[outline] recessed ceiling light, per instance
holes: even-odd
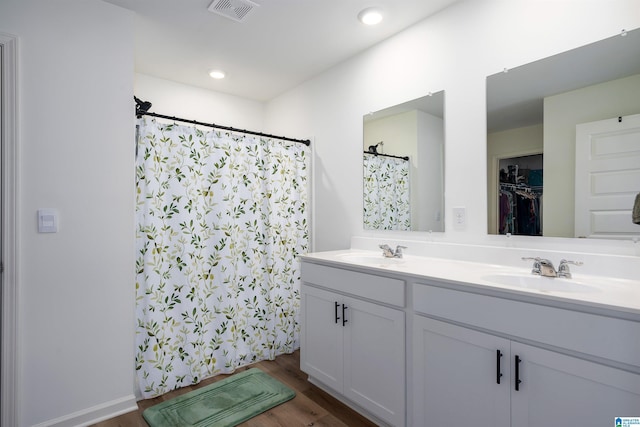
[[[215,79],[221,79],[225,78],[225,74],[223,71],[219,70],[213,70],[209,73],[210,77],[211,77]]]
[[[361,11],[358,15],[358,19],[363,23],[367,25],[375,25],[381,22],[383,18],[382,13],[378,9],[374,8],[368,8]]]

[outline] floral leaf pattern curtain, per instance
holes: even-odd
[[[136,168],[136,250],[136,365],[138,384],[143,397],[148,398],[191,384],[218,373],[229,373],[239,366],[291,352],[299,347],[299,297],[300,267],[296,256],[308,251],[307,188],[308,148],[302,144],[254,136],[216,131],[203,131],[194,127],[163,124],[144,118],[139,121],[139,144]]]
[[[410,193],[409,180],[409,162],[402,159],[364,153],[364,228],[380,230],[411,230],[411,223]]]

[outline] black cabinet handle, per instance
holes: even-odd
[[[338,314],[338,308],[340,304],[337,302],[335,302],[335,322],[337,325],[340,318]]]
[[[515,390],[519,392],[519,388],[522,381],[520,379],[520,366],[521,360],[519,356],[515,354]]]
[[[501,378],[503,374],[501,372],[501,360],[502,354],[500,350],[498,350],[500,349],[496,350],[496,380],[497,384],[501,384]]]
[[[347,306],[343,304],[342,307],[342,322],[343,326],[349,321],[346,319],[346,315],[345,311],[349,308]]]

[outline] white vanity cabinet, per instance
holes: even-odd
[[[551,425],[612,426],[615,416],[640,416],[640,353],[640,324],[633,321],[545,306],[419,284],[415,284],[413,291],[414,310],[418,313],[413,316],[413,426],[426,426],[447,424],[528,427],[546,427]]]
[[[511,397],[512,427],[540,427],[554,425],[602,426],[613,425],[614,417],[627,416],[638,416],[640,412],[640,375],[602,364],[589,361],[533,346],[512,342],[511,348],[512,364],[517,355],[521,360],[519,369],[521,383],[518,392],[512,387]]]
[[[405,426],[405,318],[404,307],[405,283],[401,280],[303,262],[301,297],[301,369],[309,375],[310,381],[347,400],[382,421],[394,426]]]
[[[413,324],[413,417],[412,426],[444,426],[448,425],[506,427],[510,427],[510,397],[509,340],[420,316],[414,315]],[[496,383],[498,350],[501,352],[500,363],[500,384]]]

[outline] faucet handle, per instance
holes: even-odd
[[[392,249],[386,244],[381,244],[380,243],[379,248],[383,250],[383,256],[389,258],[394,257],[394,253]]]
[[[524,261],[530,260],[534,261],[531,273],[533,274],[540,275],[541,273],[541,258],[539,257],[522,257],[521,259]]]
[[[569,268],[569,264],[579,266],[583,265],[583,262],[579,261],[572,261],[564,259],[563,258],[560,262],[558,269],[558,277],[571,278],[572,278],[572,275]]]
[[[394,257],[398,258],[402,258],[403,254],[402,250],[405,249],[407,249],[407,246],[397,245],[396,248],[395,252]]]

